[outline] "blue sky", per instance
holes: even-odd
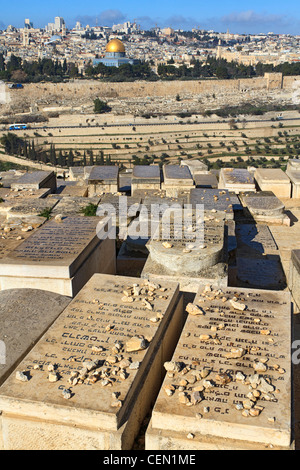
[[[67,26],[72,27],[78,19],[84,24],[95,25],[97,19],[99,25],[107,25],[136,19],[145,29],[157,25],[162,27],[171,26],[175,28],[190,29],[198,26],[202,29],[213,29],[217,31],[224,31],[228,29],[232,32],[249,33],[270,32],[281,33],[300,34],[300,0],[289,0],[284,2],[277,0],[267,0],[263,2],[256,0],[246,3],[236,0],[228,2],[217,0],[211,2],[198,0],[151,0],[147,2],[139,0],[130,0],[126,1],[116,0],[104,3],[94,0],[89,0],[85,2],[81,0],[52,0],[45,2],[41,0],[15,0],[11,2],[1,0],[0,17],[0,27],[12,24],[18,27],[22,26],[26,17],[30,18],[36,26],[42,27],[47,23],[53,20],[54,16],[64,16]]]

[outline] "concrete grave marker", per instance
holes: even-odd
[[[271,191],[279,198],[291,198],[291,183],[289,177],[280,169],[258,168],[255,172],[255,179],[261,191]]]
[[[14,372],[0,388],[0,401],[2,433],[0,441],[4,449],[16,449],[87,450],[91,449],[106,450],[130,449],[143,420],[161,385],[163,375],[163,363],[172,356],[183,322],[183,308],[177,284],[163,282],[158,286],[136,278],[95,274],[40,340],[18,367],[16,372],[23,371],[31,378],[26,384],[18,381]],[[37,371],[34,366],[41,366]]]
[[[198,205],[204,205],[204,211],[207,213],[211,213],[214,217],[218,217],[222,216],[223,218],[230,219],[234,219],[233,207],[230,194],[228,190],[208,189],[195,188],[191,190],[189,200],[189,202],[194,208]]]
[[[188,317],[171,361],[165,366],[167,373],[152,414],[151,422],[146,434],[146,450],[209,449],[229,450],[234,449],[264,449],[271,444],[273,448],[290,449],[292,444],[291,423],[291,299],[290,293],[231,288],[215,290],[208,286],[200,289],[192,305],[187,306]]]
[[[131,194],[135,195],[136,190],[146,190],[151,189],[156,190],[160,190],[161,184],[161,171],[159,165],[138,165],[133,168],[131,183]]]
[[[33,189],[50,188],[53,193],[56,188],[56,177],[54,171],[36,171],[34,172],[30,172],[26,173],[20,177],[17,181],[12,183],[11,186],[12,189]]]
[[[189,169],[187,166],[173,165],[163,165],[163,182],[161,186],[166,192],[166,197],[177,197],[178,193],[179,192],[184,189],[191,189],[195,186]]]
[[[227,189],[234,192],[238,194],[245,191],[251,191],[255,192],[256,190],[255,182],[253,176],[246,169],[232,168],[222,168],[220,172],[219,182],[218,189]]]
[[[248,210],[250,215],[256,222],[263,222],[269,224],[281,224],[285,225],[290,226],[291,222],[289,217],[285,213],[285,206],[283,202],[271,191],[263,191],[256,193],[245,193],[240,195],[241,201],[245,209],[246,215]]]
[[[217,221],[211,220],[198,224],[194,215],[191,223],[182,223],[181,217],[178,222],[175,216],[171,223],[160,222],[157,231],[153,237],[147,242],[146,246],[149,251],[149,256],[142,272],[142,277],[149,277],[158,283],[158,279],[175,280],[180,283],[181,290],[189,292],[197,292],[199,283],[204,279],[218,285],[227,285],[227,271],[226,267],[227,255],[227,236],[225,240],[225,232],[224,221]]]
[[[60,222],[53,219],[45,224],[7,255],[0,260],[0,284],[1,290],[12,288],[40,288],[68,296],[73,297],[95,272],[105,272],[113,274],[115,270],[115,240],[107,238],[103,240],[98,238],[96,229],[106,230],[107,224],[98,217],[67,217]]]
[[[101,193],[105,193],[106,192],[111,193],[115,193],[119,191],[119,167],[115,165],[110,166],[93,166],[89,174],[88,179],[88,193],[89,197],[95,196]]]

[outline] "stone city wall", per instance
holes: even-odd
[[[273,94],[280,90],[281,95],[277,99],[283,98],[290,100],[299,89],[300,77],[282,77],[282,74],[269,73],[262,77],[245,79],[223,80],[162,81],[152,82],[139,81],[135,82],[110,83],[93,80],[76,80],[65,83],[56,84],[50,83],[26,84],[22,90],[9,90],[9,99],[6,104],[0,106],[0,113],[39,111],[44,111],[48,108],[60,108],[61,112],[72,112],[92,107],[94,98],[99,97],[118,107],[115,111],[119,114],[123,114],[122,104],[126,99],[131,101],[124,106],[128,113],[128,104],[140,109],[142,104],[147,105],[143,112],[151,112],[153,105],[156,109],[156,100],[164,100],[164,105],[168,106],[167,100],[174,100],[178,94],[183,100],[176,104],[179,111],[188,105],[186,101],[201,101],[203,106],[206,107],[206,97],[211,104],[211,94],[215,95],[214,106],[222,106],[232,104],[232,97],[237,96],[244,99],[260,99],[262,89],[270,93],[270,99],[274,99]]]

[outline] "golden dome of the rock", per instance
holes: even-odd
[[[125,47],[123,43],[118,39],[111,39],[106,46],[106,52],[120,52],[125,53]]]

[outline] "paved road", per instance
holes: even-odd
[[[127,124],[112,124],[93,126],[83,125],[55,126],[46,126],[32,127],[31,130],[55,129],[90,128],[96,128],[94,129],[113,127],[139,127],[162,126],[170,126],[174,125],[189,126],[199,124],[199,125],[208,124],[219,124],[224,122],[220,121],[219,122],[215,121],[197,121],[199,122],[187,123],[172,122],[164,123],[149,123]],[[259,119],[247,120],[246,123],[257,122],[268,122],[277,123],[285,121],[289,121],[300,120],[300,116],[299,118],[284,118],[279,120],[263,119]],[[235,124],[239,124],[238,120]],[[225,121],[225,122],[229,123],[229,121]]]

